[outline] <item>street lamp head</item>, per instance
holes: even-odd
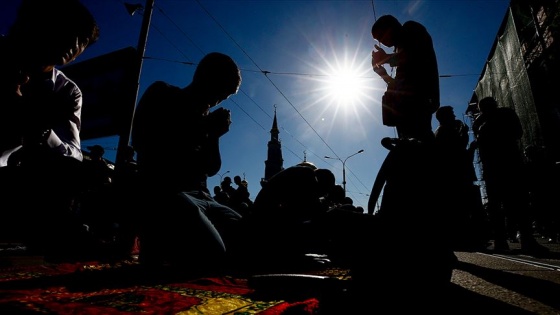
[[[364,150],[362,149],[357,152],[360,153],[364,152]]]
[[[132,16],[138,11],[144,9],[144,7],[140,4],[136,4],[124,3],[125,6],[128,13]]]

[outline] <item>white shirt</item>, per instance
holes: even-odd
[[[81,149],[80,136],[82,102],[83,104],[82,93],[78,86],[61,71],[57,69],[53,69],[51,78],[44,83],[52,85],[52,91],[59,97],[55,98],[62,103],[57,105],[64,109],[64,113],[68,113],[68,118],[58,121],[53,126],[50,133],[45,142],[48,147],[66,157],[70,157],[82,161],[83,157]],[[8,159],[10,155],[20,149],[23,146],[19,145],[1,152],[0,159],[0,166],[7,166]],[[33,91],[27,91],[24,93],[33,93]]]

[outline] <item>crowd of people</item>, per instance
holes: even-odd
[[[391,15],[381,16],[371,27],[372,38],[395,52],[389,54],[378,44],[372,53],[372,68],[388,85],[382,100],[383,124],[396,128],[398,137],[383,139],[381,145],[389,150],[375,180],[366,210],[353,204],[330,171],[310,164],[290,166],[267,180],[252,200],[246,181],[239,176],[227,177],[211,193],[207,186],[207,178],[218,174],[221,167],[220,138],[230,130],[231,112],[217,105],[237,92],[242,82],[241,71],[230,56],[215,51],[202,57],[189,84],[182,88],[159,80],[147,87],[135,111],[131,139],[123,165],[113,170],[103,158],[104,148],[92,145],[86,160],[80,148],[80,119],[82,96],[79,87],[56,68],[70,62],[97,40],[100,33],[94,18],[78,0],[24,0],[12,29],[0,42],[0,52],[7,63],[1,83],[2,113],[0,125],[0,176],[6,222],[23,221],[23,238],[32,249],[58,254],[84,239],[73,236],[87,234],[90,228],[99,233],[119,238],[119,249],[129,254],[136,238],[140,239],[140,263],[150,267],[190,267],[208,271],[271,267],[284,268],[305,264],[305,253],[328,253],[336,263],[350,267],[357,298],[374,294],[378,297],[425,292],[428,282],[435,298],[448,285],[457,260],[454,250],[486,248],[491,239],[495,250],[508,250],[508,228],[519,232],[522,249],[534,255],[547,252],[534,238],[529,204],[541,208],[543,190],[540,177],[526,182],[524,160],[518,149],[523,130],[514,111],[500,106],[492,96],[478,101],[480,113],[473,125],[474,141],[469,141],[469,127],[455,117],[452,106],[440,106],[437,60],[429,32],[415,20],[402,24]],[[488,197],[487,210],[482,207],[475,183],[477,176],[473,167],[474,150],[479,150]],[[417,262],[417,269],[409,272],[408,256],[431,257]],[[537,168],[535,151],[528,148],[526,154],[532,168]],[[418,303],[430,303],[430,295],[424,293]],[[401,246],[412,239],[420,239],[419,245]],[[440,125],[432,131],[431,121],[434,114]],[[395,77],[388,75],[386,65],[396,68]],[[551,238],[557,225],[546,225]],[[543,211],[539,212],[542,221],[548,220]],[[88,178],[82,186],[74,184]],[[138,204],[142,210],[132,214]],[[118,207],[106,210],[109,203]],[[374,211],[381,197],[381,207]],[[529,189],[524,182],[534,183]]]

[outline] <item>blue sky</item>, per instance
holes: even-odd
[[[365,208],[374,179],[387,152],[380,144],[381,138],[395,136],[395,129],[381,125],[380,100],[386,85],[370,70],[371,51],[375,43],[370,34],[372,23],[382,15],[390,14],[402,21],[415,20],[425,25],[433,37],[441,77],[440,84],[442,105],[452,105],[460,120],[470,99],[509,4],[509,0],[390,0],[380,1],[324,0],[290,1],[198,0],[155,0],[141,77],[139,95],[156,79],[182,87],[191,81],[195,66],[186,63],[197,63],[207,52],[218,51],[232,56],[241,69],[243,80],[239,93],[221,104],[232,111],[231,131],[221,139],[223,165],[220,174],[239,175],[247,179],[252,199],[260,189],[259,181],[263,176],[272,119],[276,107],[285,168],[297,164],[305,158],[319,167],[332,169],[337,178],[337,183],[342,184],[342,160],[360,150],[365,151],[346,160],[346,184],[348,195]],[[78,62],[138,44],[142,20],[142,15],[129,16],[122,0],[82,0],[96,17],[101,30],[101,38],[74,62]],[[0,33],[6,33],[13,19],[19,0],[0,1]],[[99,143],[106,148],[106,157],[114,160],[117,138],[112,137],[84,141],[81,147]],[[210,190],[221,179],[218,175],[208,179]],[[341,159],[324,159],[325,155]],[[142,0],[131,3],[146,4]]]

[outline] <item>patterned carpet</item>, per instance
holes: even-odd
[[[318,314],[324,300],[336,290],[342,290],[340,282],[348,278],[347,270],[325,269],[304,275],[261,275],[245,277],[223,276],[202,277],[163,270],[148,270],[134,261],[122,261],[111,263],[88,262],[48,264],[37,257],[17,257],[17,264],[9,263],[5,255],[0,268],[0,314],[101,314],[105,315],[120,314],[229,314],[240,315],[259,314],[263,315],[282,314]]]

